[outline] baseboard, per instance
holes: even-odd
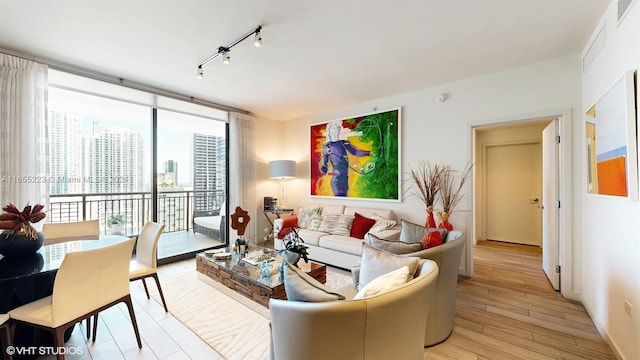
[[[626,360],[622,355],[617,346],[615,342],[608,334],[602,325],[593,315],[589,305],[581,295],[580,297],[580,301],[587,312],[593,323],[600,335],[609,346],[617,359]]]

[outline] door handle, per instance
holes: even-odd
[[[537,198],[532,198],[534,199],[531,199],[529,200],[535,203],[538,203],[539,201],[539,199]]]

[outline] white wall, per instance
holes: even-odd
[[[472,127],[516,120],[547,118],[551,115],[561,114],[569,109],[580,109],[580,56],[574,55],[499,72],[484,76],[398,95],[301,119],[292,120],[284,123],[284,136],[282,145],[290,159],[298,161],[298,178],[288,183],[287,196],[289,205],[296,207],[310,202],[384,208],[392,208],[399,218],[418,223],[424,222],[426,213],[421,201],[413,197],[408,197],[399,202],[377,201],[349,199],[315,199],[310,196],[309,168],[310,125],[396,107],[402,107],[401,151],[402,193],[407,192],[409,166],[415,167],[424,160],[449,164],[453,169],[462,170],[472,159]],[[465,231],[468,241],[472,242],[473,236],[472,201],[471,182],[465,186],[465,196],[450,219],[454,227]],[[462,274],[469,274],[472,270],[472,262],[469,256],[462,264]],[[436,96],[443,92],[450,94],[448,100],[443,103],[436,102]]]
[[[578,149],[575,157],[579,165],[574,197],[582,203],[574,208],[583,212],[576,212],[576,218],[582,219],[581,225],[575,234],[583,253],[583,277],[582,300],[597,326],[604,330],[616,350],[625,359],[640,359],[640,244],[640,203],[625,198],[591,195],[586,195],[586,171],[584,143],[585,134],[583,118],[579,118],[580,125],[576,132]],[[617,20],[617,2],[612,2],[594,32],[594,37],[601,26],[606,26],[606,45],[582,77],[582,110],[577,113],[580,117],[623,76],[624,71],[631,69],[640,69],[640,7],[636,1],[619,27]],[[632,311],[633,319],[624,312],[624,299],[629,300],[634,307]]]
[[[301,177],[291,182],[287,190],[289,202],[299,205],[311,202],[309,177],[310,125],[374,111],[402,107],[401,142],[401,171],[406,182],[409,166],[416,167],[420,161],[441,162],[451,165],[453,169],[462,170],[471,159],[471,127],[517,119],[534,118],[539,114],[552,110],[572,108],[580,110],[580,76],[578,56],[569,56],[476,78],[403,94],[302,119],[285,122],[286,146],[291,157],[299,161],[298,172]],[[368,201],[351,199],[314,199],[315,202],[335,203],[392,208],[400,218],[419,223],[424,221],[426,214],[421,201],[411,196],[400,202]],[[453,217],[454,227],[465,228],[469,217],[463,213],[471,211],[470,183],[465,196]],[[436,96],[443,92],[449,93],[449,99],[443,103],[436,103]],[[402,191],[406,191],[408,183],[402,185]]]

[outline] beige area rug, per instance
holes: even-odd
[[[269,359],[269,310],[262,306],[224,286],[194,271],[173,275],[161,275],[161,282],[165,297],[170,313],[193,331],[216,351],[227,359],[233,360],[238,359]],[[340,270],[327,269],[327,286],[333,289],[340,289],[352,282],[349,274]],[[159,296],[154,286],[150,286],[149,290],[154,299],[160,303]]]

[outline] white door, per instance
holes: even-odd
[[[541,245],[541,214],[539,206],[539,199],[541,195],[541,151],[539,143],[526,143],[521,144],[490,146],[486,148],[486,196],[485,200],[486,216],[486,239],[493,240],[539,246]]]
[[[543,131],[542,138],[542,203],[541,207],[542,211],[542,233],[543,269],[550,282],[555,290],[560,290],[560,272],[555,270],[559,269],[559,240],[558,236],[559,222],[559,210],[557,206],[559,182],[558,152],[559,144],[556,140],[558,133],[557,120],[553,120]]]

